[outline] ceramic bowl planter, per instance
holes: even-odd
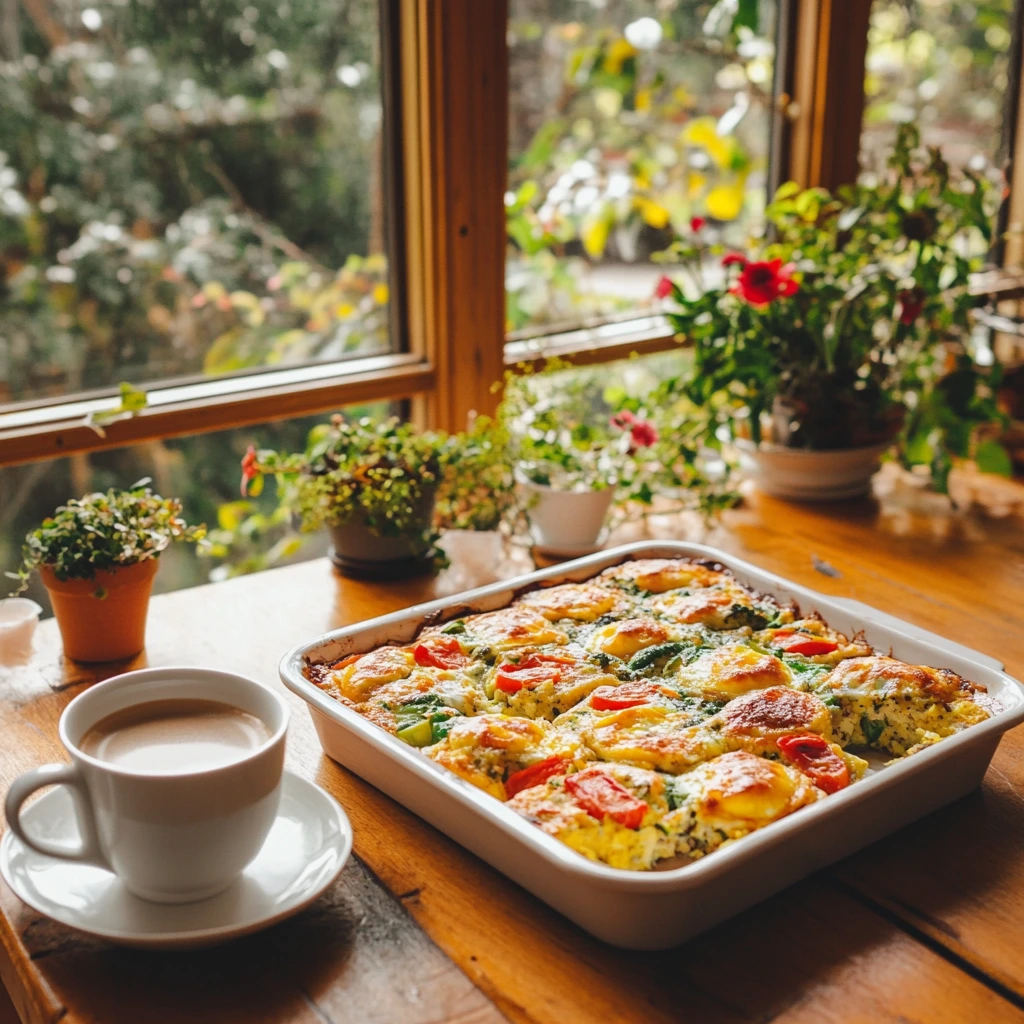
[[[423,536],[431,530],[436,493],[432,490],[420,500],[415,523],[408,532],[394,535],[381,535],[371,530],[363,518],[328,527],[331,540],[329,556],[338,570],[344,575],[355,578],[382,581],[401,579],[423,574],[432,570],[433,562],[430,552],[424,550]]]
[[[881,457],[892,444],[891,440],[856,448],[818,451],[763,442],[759,446],[748,440],[738,440],[736,444],[744,470],[762,492],[775,497],[806,501],[831,501],[863,496],[870,491],[872,475],[879,470]]]
[[[102,662],[126,659],[139,653],[145,645],[145,632],[149,601],[153,583],[159,564],[155,557],[113,570],[98,570],[92,579],[59,580],[48,565],[39,566],[40,575],[49,595],[61,634],[65,655],[73,660],[85,662]]]
[[[562,490],[528,481],[520,481],[519,487],[524,499],[533,537],[538,547],[550,552],[571,555],[587,553],[599,546],[607,514],[614,497],[614,489],[610,487],[598,490]]]

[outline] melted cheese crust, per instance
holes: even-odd
[[[374,688],[410,676],[415,663],[411,651],[403,648],[383,647],[366,654],[353,663],[331,674],[330,681],[341,695],[353,701],[361,701]]]
[[[697,817],[701,823],[724,831],[732,838],[768,824],[819,798],[821,794],[802,773],[786,765],[743,751],[734,751],[700,765],[682,779],[683,785],[693,785],[699,794],[697,801]]]
[[[865,746],[903,757],[986,719],[1002,709],[982,689],[946,669],[907,664],[874,652],[859,634],[851,639],[833,630],[816,614],[805,616],[741,585],[730,573],[681,559],[627,561],[592,580],[531,591],[505,609],[465,617],[458,628],[431,626],[419,638],[457,635],[458,645],[435,643],[436,660],[427,666],[416,663],[415,646],[389,646],[330,665],[309,665],[308,676],[317,686],[368,720],[410,742],[437,741],[421,750],[425,756],[493,796],[509,806],[581,855],[622,869],[646,870],[675,857],[675,864],[703,856],[826,795],[783,755],[783,736],[819,734],[847,764],[853,785],[868,765],[853,752]],[[837,649],[818,656],[789,651],[780,631],[829,640]],[[601,811],[601,800],[625,800],[632,810],[619,818]],[[566,785],[566,778],[590,766],[586,780]],[[428,734],[407,724],[420,717],[431,726]],[[601,786],[578,796],[597,777]]]
[[[468,635],[478,642],[500,651],[509,650],[521,647],[568,643],[567,633],[554,628],[545,616],[533,609],[519,605],[514,605],[508,608],[465,618],[465,628]]]
[[[832,719],[830,709],[815,696],[785,687],[770,687],[752,691],[731,701],[719,714],[723,731],[729,735],[760,737],[784,735],[795,732],[814,732],[827,738],[831,737]]]
[[[707,587],[720,583],[728,578],[726,574],[696,563],[671,559],[648,559],[629,561],[606,570],[601,575],[601,579],[618,583],[622,582],[635,584],[639,589],[658,594],[683,587]]]
[[[646,648],[671,641],[675,637],[669,625],[650,618],[631,618],[601,627],[592,634],[588,642],[588,647],[592,650],[601,652],[623,660],[627,660]]]
[[[583,622],[591,622],[603,615],[607,614],[623,603],[614,591],[592,584],[566,584],[525,594],[520,600],[522,606],[539,612],[551,621],[570,619]]]
[[[692,664],[681,669],[676,680],[681,690],[689,694],[711,700],[727,700],[752,690],[788,685],[792,679],[792,672],[780,659],[772,655],[764,654],[746,644],[735,644],[714,649],[702,655]]]

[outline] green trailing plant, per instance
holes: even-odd
[[[148,478],[125,490],[113,489],[70,500],[25,537],[22,566],[6,575],[20,582],[15,594],[25,591],[32,571],[42,566],[50,567],[58,580],[93,579],[98,571],[110,571],[158,557],[172,542],[201,542],[205,535],[205,526],[189,526],[181,516],[182,504],[176,499],[165,499],[151,491]]]
[[[969,275],[982,264],[978,255],[990,241],[994,197],[986,179],[968,169],[954,174],[936,149],[921,150],[915,127],[906,124],[899,132],[887,175],[876,183],[850,186],[833,195],[822,189],[802,190],[792,182],[782,186],[767,209],[768,231],[761,243],[742,255],[705,244],[698,230],[675,242],[663,258],[683,265],[685,276],[660,281],[658,294],[675,302],[668,315],[675,329],[693,344],[693,368],[664,384],[658,400],[666,402],[682,397],[701,413],[705,441],[713,443],[728,435],[760,442],[769,430],[774,442],[814,449],[849,448],[892,440],[904,466],[927,465],[936,488],[944,492],[954,458],[975,457],[982,469],[1004,469],[1010,462],[996,441],[977,442],[977,427],[1001,420],[995,399],[1000,367],[977,363],[971,333]],[[722,266],[720,284],[702,280],[716,257]]]

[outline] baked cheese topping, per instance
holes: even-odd
[[[680,669],[678,679],[680,688],[686,692],[712,700],[729,698],[757,689],[790,684],[793,674],[784,662],[775,656],[764,653],[745,643],[715,648],[702,655],[693,663]]]
[[[590,584],[568,584],[526,593],[521,600],[522,606],[539,612],[553,622],[565,619],[590,622],[612,611],[621,601],[620,596],[610,589]]]
[[[658,594],[684,587],[710,587],[729,578],[724,572],[714,570],[698,563],[672,559],[649,559],[628,561],[601,573],[601,580],[617,584],[634,584],[638,589]]]
[[[869,766],[856,752],[874,749],[896,758],[912,754],[1003,710],[983,689],[947,669],[912,665],[873,651],[860,634],[849,639],[819,617],[751,590],[719,566],[680,559],[626,560],[592,580],[529,591],[505,608],[428,627],[409,645],[393,644],[306,669],[314,684],[368,721],[421,750],[430,760],[501,801],[551,836],[592,860],[629,871],[684,864],[858,782]]]

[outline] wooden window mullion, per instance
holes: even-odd
[[[490,389],[503,371],[505,230],[503,201],[507,174],[508,60],[506,40],[508,0],[400,0],[405,247],[405,318],[410,348],[436,367],[436,388],[416,401],[416,420],[451,431],[465,428],[470,412],[491,412],[497,399]]]

